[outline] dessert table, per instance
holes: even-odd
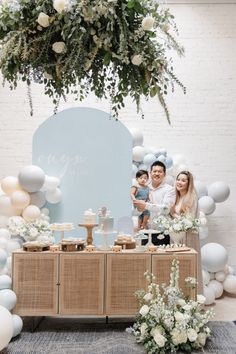
[[[134,293],[138,289],[147,289],[144,272],[148,270],[156,276],[156,280],[160,284],[169,282],[170,269],[173,258],[179,259],[180,265],[180,286],[185,294],[192,299],[196,299],[196,290],[187,287],[184,281],[187,276],[196,277],[197,273],[197,253],[192,249],[188,251],[168,252],[161,250],[154,252],[138,252],[134,250],[128,250],[116,253],[110,251],[80,252],[52,252],[48,251],[42,252],[26,252],[22,250],[13,252],[12,259],[13,259],[12,270],[13,289],[17,297],[17,303],[13,313],[23,316],[71,315],[78,316],[133,316],[137,313],[138,305]]]

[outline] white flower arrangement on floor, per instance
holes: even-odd
[[[156,96],[164,108],[168,119],[169,114],[164,97],[167,93],[167,87],[176,83],[186,90],[173,72],[172,61],[166,54],[169,49],[175,50],[179,55],[183,55],[183,49],[172,34],[178,33],[173,15],[154,0],[21,0],[9,0],[0,2],[0,67],[4,79],[10,83],[11,88],[16,88],[18,80],[26,81],[28,88],[33,81],[44,84],[45,94],[53,98],[53,103],[58,106],[60,97],[64,98],[70,92],[75,95],[77,99],[83,100],[91,90],[99,98],[105,98],[110,97],[113,113],[117,115],[120,108],[124,106],[124,99],[129,93],[139,109],[141,95],[147,98]],[[32,103],[29,90],[30,103]]]
[[[167,234],[185,232],[189,230],[198,231],[199,227],[206,224],[206,218],[202,215],[201,214],[200,218],[195,218],[190,214],[183,215],[183,214],[174,218],[164,215],[160,215],[156,218],[153,219],[153,223],[154,227],[155,228],[161,233]]]
[[[47,221],[39,219],[36,220],[31,222],[27,222],[22,219],[22,220],[17,221],[13,219],[10,218],[7,225],[8,229],[12,236],[16,236],[18,235],[24,238],[25,241],[46,241],[53,242],[54,240],[52,233],[52,232],[49,227],[49,223]]]
[[[135,293],[139,301],[140,309],[136,321],[131,329],[127,329],[135,335],[137,342],[143,344],[147,353],[151,354],[158,353],[162,354],[169,351],[174,352],[180,350],[190,352],[196,349],[205,347],[206,340],[210,335],[210,329],[206,325],[213,316],[213,310],[203,310],[203,305],[205,301],[205,297],[199,294],[196,301],[185,298],[178,284],[179,276],[179,262],[175,258],[172,263],[170,278],[170,284],[161,288],[155,282],[155,277],[149,273],[145,273],[148,284],[147,292],[140,290]],[[191,279],[187,279],[189,286],[195,287],[196,283]]]

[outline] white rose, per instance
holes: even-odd
[[[174,316],[176,320],[176,321],[180,322],[185,320],[185,318],[183,314],[181,312],[177,311]]]
[[[158,346],[159,347],[161,348],[165,346],[165,343],[167,339],[163,336],[157,328],[156,328],[152,330],[151,333],[154,339],[154,340]]]
[[[38,230],[37,229],[33,227],[33,228],[30,229],[30,236],[32,237],[36,237],[38,234]]]
[[[182,307],[185,306],[186,303],[184,299],[178,299],[177,304]]]
[[[52,46],[53,51],[59,54],[65,52],[66,50],[66,46],[64,42],[55,42]]]
[[[49,26],[50,24],[49,20],[49,16],[46,14],[42,12],[40,12],[40,14],[38,16],[37,23],[38,21],[39,25],[45,28]]]
[[[144,305],[140,308],[139,313],[143,316],[147,315],[149,311],[149,307],[146,305]]]
[[[192,306],[188,304],[187,304],[182,308],[186,311],[190,311],[192,308]]]
[[[177,330],[175,327],[171,332],[172,340],[174,345],[183,344],[181,343],[186,343],[188,338],[187,339],[187,334],[183,331]]]
[[[67,0],[54,0],[53,2],[53,6],[55,10],[59,13],[63,13],[61,12],[64,11],[66,9],[67,5]]]
[[[206,300],[205,296],[199,294],[198,296],[197,294],[197,302],[200,304],[204,304]]]
[[[155,21],[153,17],[149,16],[147,17],[145,17],[142,21],[142,26],[143,30],[151,30],[153,27]]]
[[[146,323],[142,323],[140,327],[140,332],[142,336],[144,335],[148,327]]]
[[[187,335],[190,342],[193,342],[197,339],[198,335],[196,331],[192,328],[189,328],[187,331]]]
[[[150,293],[146,293],[144,297],[142,298],[146,301],[150,301],[152,299],[153,295]]]
[[[200,346],[204,346],[206,342],[207,335],[204,333],[199,333],[197,337],[197,341]]]
[[[142,56],[140,55],[134,55],[131,60],[132,64],[135,65],[139,66],[142,62]]]

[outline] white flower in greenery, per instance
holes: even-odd
[[[134,55],[131,60],[132,64],[135,65],[139,66],[142,62],[142,56],[140,55]]]
[[[206,333],[201,332],[201,333],[198,334],[197,339],[197,343],[201,346],[205,346],[207,336]]]
[[[190,311],[192,308],[192,306],[188,304],[187,304],[182,308],[186,311]]]
[[[39,25],[45,28],[49,26],[50,24],[49,19],[50,17],[46,14],[42,12],[40,12],[40,14],[38,16],[37,23],[38,21]]]
[[[197,296],[197,302],[200,304],[204,304],[206,300],[205,296],[204,296],[200,294],[198,295]]]
[[[188,338],[186,333],[185,331],[181,331],[175,328],[171,331],[172,340],[174,345],[183,344],[181,343],[186,343]]]
[[[142,316],[146,316],[148,314],[149,310],[149,306],[145,305],[144,305],[140,308],[139,312]]]
[[[153,336],[154,340],[158,346],[159,347],[161,348],[165,346],[165,342],[168,340],[163,336],[158,328],[154,328],[151,332],[152,336]]]
[[[141,324],[140,328],[140,332],[142,336],[144,336],[148,327],[146,323],[145,322]]]
[[[53,6],[55,10],[59,13],[61,13],[66,10],[66,9],[68,5],[68,1],[66,0],[54,0],[53,2]]]
[[[184,314],[180,313],[182,312],[177,311],[174,315],[175,318],[177,322],[180,322],[185,321],[185,317]]]
[[[146,301],[150,301],[153,297],[154,296],[150,293],[146,293],[144,297],[142,298]]]
[[[187,335],[190,342],[193,342],[197,339],[198,335],[196,331],[192,328],[189,328],[187,331]]]
[[[57,53],[58,54],[60,54],[66,51],[66,46],[64,42],[62,41],[60,42],[55,42],[52,46],[53,51]]]
[[[178,298],[177,304],[182,307],[186,305],[186,301],[185,300],[180,298],[179,300]]]
[[[142,26],[143,30],[150,30],[152,29],[155,22],[155,19],[153,17],[149,16],[145,17],[142,21]]]

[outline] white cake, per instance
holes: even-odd
[[[97,222],[96,213],[93,212],[92,209],[89,209],[85,211],[83,216],[83,220],[84,224],[96,224]]]

